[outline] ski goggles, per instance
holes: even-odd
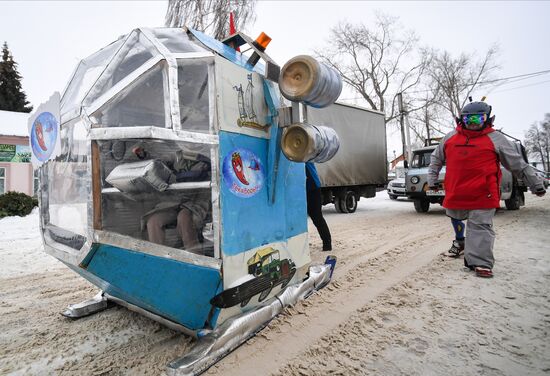
[[[487,119],[487,114],[469,114],[467,115],[463,115],[462,118],[463,124],[468,125],[481,125],[485,123]]]

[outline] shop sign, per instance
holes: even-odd
[[[29,146],[25,145],[0,144],[0,162],[12,162],[27,163],[31,161],[31,154]]]

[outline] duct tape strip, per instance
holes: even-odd
[[[92,128],[90,131],[90,138],[93,140],[106,140],[129,139],[152,139],[169,140],[191,142],[213,145],[217,145],[219,143],[219,139],[217,135],[206,134],[180,130],[182,131],[174,131],[170,129],[152,126],[142,126],[138,127],[122,127]]]
[[[156,49],[159,50],[166,60],[168,67],[167,77],[165,77],[166,72],[163,69],[163,77],[168,91],[168,95],[166,99],[166,90],[164,91],[165,97],[165,103],[169,103],[169,106],[165,107],[165,118],[170,120],[166,128],[172,128],[176,130],[181,130],[178,88],[178,67],[177,60],[174,58],[172,53],[155,37],[150,29],[146,28],[142,28],[141,30],[143,34]]]

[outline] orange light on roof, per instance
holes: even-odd
[[[257,37],[255,41],[259,46],[265,50],[265,49],[271,41],[272,40],[268,35],[263,32],[261,32],[261,34]]]

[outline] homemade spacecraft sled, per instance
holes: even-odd
[[[41,228],[46,251],[98,287],[102,292],[88,301],[69,306],[63,315],[76,318],[98,312],[114,302],[200,339],[188,355],[168,365],[168,371],[179,375],[200,373],[263,327],[288,304],[293,304],[329,282],[336,260],[328,256],[326,265],[309,265],[304,161],[322,162],[331,158],[338,150],[338,137],[331,129],[307,124],[307,106],[324,107],[334,102],[343,88],[337,73],[307,56],[293,58],[281,70],[263,51],[270,38],[262,34],[255,42],[240,32],[221,42],[193,30],[164,28],[142,29],[135,30],[80,62],[62,96],[55,95],[32,115],[29,124],[33,164],[39,169]],[[240,45],[252,49],[250,58],[235,50]]]

